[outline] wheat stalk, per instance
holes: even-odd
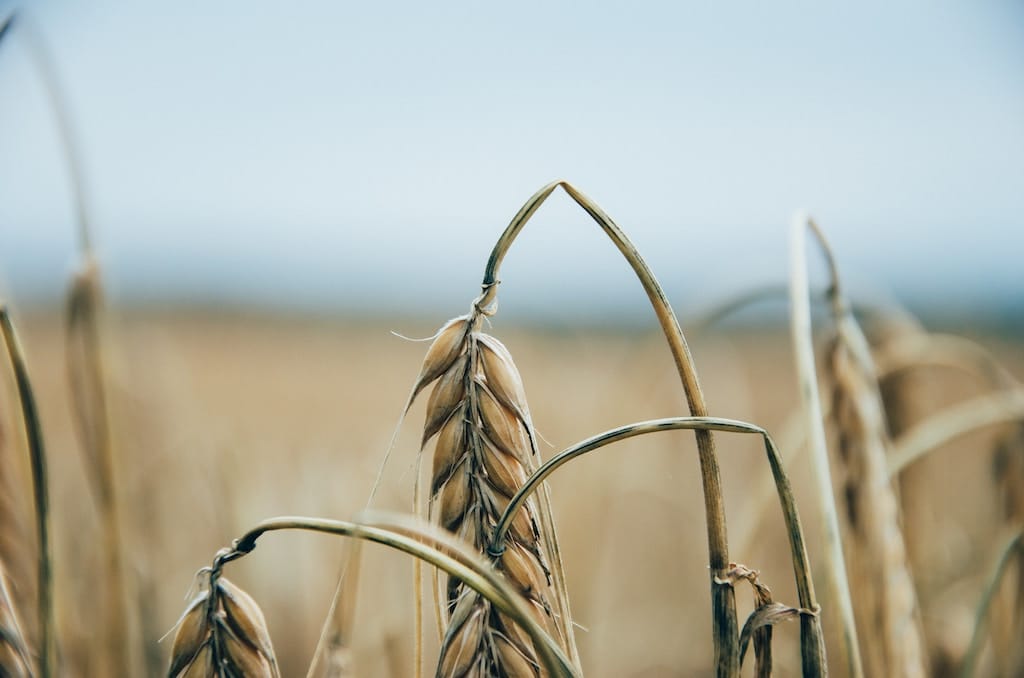
[[[792,223],[790,233],[790,308],[791,331],[801,399],[815,479],[818,508],[823,522],[824,546],[827,564],[826,571],[837,606],[846,660],[847,675],[853,678],[862,678],[864,672],[843,548],[827,450],[814,356],[805,247],[805,232],[816,227],[804,213],[798,213]]]
[[[253,551],[259,538],[267,532],[298,529],[342,536],[373,542],[401,551],[435,566],[485,598],[499,612],[521,628],[536,651],[539,663],[545,675],[555,678],[574,678],[578,673],[556,643],[538,622],[528,602],[513,588],[508,579],[499,573],[461,540],[444,531],[409,516],[400,516],[377,512],[364,514],[354,522],[302,517],[281,517],[265,520],[234,541],[233,546],[220,552],[215,563],[220,567]]]
[[[56,644],[53,599],[53,583],[48,480],[46,457],[41,424],[23,352],[6,305],[0,303],[0,328],[9,362],[14,373],[22,412],[22,419],[28,444],[32,476],[38,553],[37,564],[37,609],[39,629],[39,644],[38,673],[43,678],[49,678],[56,670]]]
[[[37,592],[34,588],[34,572],[36,565],[37,552],[32,543],[33,538],[28,521],[30,504],[23,493],[29,475],[23,464],[27,459],[11,434],[13,420],[8,418],[7,398],[9,390],[7,363],[5,361],[0,382],[0,445],[0,550],[0,645],[0,675],[29,675],[32,664],[29,639],[23,632],[25,619],[23,612],[32,613]],[[27,619],[29,629],[35,628],[37,618],[31,617]],[[16,588],[8,585],[12,581],[17,584]]]
[[[633,244],[619,226],[592,200],[568,182],[559,180],[549,183],[536,192],[522,207],[499,238],[489,257],[482,284],[483,293],[478,302],[481,308],[493,309],[497,302],[498,273],[500,265],[512,243],[530,218],[559,186],[594,219],[624,257],[636,275],[650,301],[676,365],[690,413],[695,416],[707,416],[707,408],[692,357],[674,312],[657,280]],[[715,584],[715,577],[725,573],[729,565],[727,532],[720,475],[713,437],[710,431],[697,429],[695,433],[701,472],[709,555],[709,582],[711,591],[713,651],[716,674],[721,678],[731,678],[739,673],[738,630],[733,589]]]
[[[763,439],[767,460],[773,477],[791,548],[791,557],[801,609],[806,613],[801,616],[801,649],[803,676],[827,676],[824,640],[817,612],[818,608],[803,532],[792,489],[777,448],[772,438],[764,428],[742,421],[713,417],[676,417],[634,423],[606,431],[578,443],[553,456],[528,478],[509,503],[494,529],[493,545],[501,547],[511,526],[512,518],[531,495],[551,475],[568,462],[617,442],[638,436],[657,432],[681,430],[701,430],[759,435]],[[735,581],[729,574],[735,569],[734,564],[715,581],[715,585],[732,588]]]
[[[65,335],[67,346],[67,371],[71,394],[72,413],[101,520],[105,578],[101,584],[105,618],[103,631],[106,648],[107,672],[129,672],[133,664],[131,657],[132,643],[125,641],[131,634],[126,597],[127,579],[124,566],[115,454],[105,376],[100,320],[103,295],[98,266],[90,251],[82,252],[82,263],[72,282],[67,301]]]

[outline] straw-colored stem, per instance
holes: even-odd
[[[491,550],[492,555],[500,554],[504,547],[504,540],[512,518],[523,504],[551,474],[570,461],[619,441],[638,436],[663,431],[700,430],[761,435],[765,444],[766,454],[776,486],[780,505],[789,538],[795,579],[801,607],[810,610],[818,609],[802,528],[791,486],[775,443],[765,429],[742,421],[713,417],[674,417],[634,423],[604,432],[580,442],[552,457],[531,475],[511,500],[495,527]],[[825,675],[826,670],[825,651],[820,622],[816,615],[804,615],[802,619],[802,648],[803,672],[805,676]]]
[[[498,272],[501,262],[515,238],[530,218],[556,188],[560,187],[595,220],[617,247],[635,272],[650,300],[672,354],[682,383],[690,414],[698,417],[707,415],[707,409],[692,358],[677,319],[660,285],[639,253],[624,233],[600,207],[568,182],[555,181],[540,189],[519,211],[499,239],[490,256],[482,282],[483,293],[478,305],[485,308],[496,303]],[[738,631],[734,593],[731,587],[715,585],[715,577],[723,575],[729,563],[726,523],[719,468],[712,435],[709,430],[696,430],[696,435],[701,471],[709,552],[714,650],[714,660],[718,677],[735,676],[739,673]]]
[[[61,86],[57,71],[52,59],[52,54],[41,31],[29,20],[21,21],[21,28],[25,33],[27,45],[41,84],[46,94],[56,124],[59,141],[66,165],[73,198],[80,250],[87,253],[92,251],[91,242],[88,198],[78,141],[71,119],[70,110],[64,95],[65,89]]]
[[[989,394],[949,407],[914,426],[895,442],[888,464],[889,476],[893,477],[935,448],[960,436],[983,427],[1024,419],[1024,388],[1017,387]]]
[[[1022,549],[1024,542],[1024,531],[1014,536],[1002,551],[995,568],[986,585],[976,611],[974,626],[971,639],[962,664],[960,674],[961,678],[972,678],[977,667],[977,662],[984,638],[984,632],[987,627],[987,619],[989,610],[1007,569],[1013,557],[1017,556],[1019,564],[1024,556]]]
[[[100,324],[102,293],[98,265],[89,252],[82,254],[83,261],[69,293],[65,328],[67,371],[70,386],[72,413],[86,462],[102,521],[107,591],[105,595],[107,605],[104,630],[108,647],[108,660],[115,662],[108,670],[129,671],[132,665],[128,618],[120,513],[117,493],[116,468]]]
[[[350,550],[343,561],[343,566],[325,623],[321,628],[321,632],[307,674],[307,678],[315,678],[323,674],[327,678],[347,678],[352,674],[344,672],[347,668],[351,672],[350,664],[344,661],[351,658],[343,655],[349,654],[350,635],[355,625],[354,620],[357,599],[361,554],[360,550],[361,542],[354,541]]]
[[[820,233],[806,215],[800,213],[793,221],[790,234],[790,278],[791,328],[801,401],[804,409],[819,504],[818,509],[822,519],[827,565],[825,569],[829,574],[831,587],[837,604],[844,645],[848,675],[854,678],[862,678],[863,671],[848,579],[843,552],[839,522],[833,490],[815,366],[805,246],[805,234],[809,227],[820,237]],[[837,286],[833,275],[833,293]],[[830,264],[833,259],[827,254]]]
[[[460,580],[485,597],[500,610],[514,619],[530,635],[544,668],[554,678],[571,678],[577,675],[569,660],[534,619],[522,598],[510,590],[501,575],[478,556],[452,538],[447,538],[434,532],[419,533],[411,537],[392,529],[362,523],[314,518],[288,516],[265,520],[236,540],[231,553],[221,559],[223,563],[233,560],[253,550],[259,537],[270,531],[298,529],[350,537],[378,543],[412,555],[441,569]],[[435,547],[423,542],[429,537],[441,546]]]
[[[43,678],[49,678],[56,670],[56,644],[52,589],[53,578],[52,568],[47,465],[41,426],[23,352],[6,306],[0,304],[0,322],[6,350],[15,375],[31,462],[39,553],[38,567],[39,661],[39,675]]]

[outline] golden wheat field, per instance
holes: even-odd
[[[363,508],[427,346],[397,337],[430,337],[445,319],[376,321],[216,312],[112,311],[103,324],[125,566],[121,581],[112,581],[104,556],[101,523],[71,422],[61,313],[33,309],[16,315],[39,404],[50,467],[59,676],[160,675],[167,671],[174,627],[194,590],[197,570],[209,564],[214,554],[259,521],[280,514],[349,519]],[[677,431],[624,441],[567,466],[549,481],[582,663],[587,676],[688,676],[714,673],[701,486],[693,432]],[[931,673],[942,676],[960,665],[974,626],[974,611],[1009,530],[993,474],[993,440],[1008,429],[996,425],[943,445],[904,475],[903,523],[927,641]],[[663,339],[655,330],[526,329],[498,318],[488,330],[509,348],[520,371],[544,458],[588,436],[631,422],[685,414],[685,401]],[[346,542],[324,534],[267,534],[249,556],[229,566],[230,578],[257,601],[264,613],[282,676],[305,675],[334,591]],[[785,458],[802,446],[798,393],[788,332],[778,329],[691,332],[690,341],[711,415],[756,422],[773,434]],[[731,560],[758,570],[778,602],[797,603],[786,537],[761,443],[755,436],[717,434]],[[413,676],[414,611],[411,558],[378,546],[363,547],[357,603],[350,632],[351,676]],[[413,467],[425,410],[422,402],[411,409],[399,431],[376,506],[411,511]],[[912,373],[912,419],[987,391],[986,384],[954,370],[922,367]],[[817,581],[823,561],[807,454],[789,467]],[[784,622],[774,628],[774,675],[800,674],[799,623]],[[833,672],[844,676],[831,595],[818,583],[822,622]],[[1024,377],[1020,341],[976,336],[1016,377]],[[9,449],[21,447],[11,403],[17,400],[9,379],[4,392],[4,439]],[[127,596],[127,637],[109,638],[109,620],[117,590]],[[439,638],[430,613],[426,615],[426,675],[433,673]],[[748,590],[736,589],[740,623],[755,606]],[[1001,659],[984,650],[982,672],[994,672]],[[117,646],[127,648],[128,668],[114,665]],[[25,599],[14,580],[14,599]]]
[[[0,678],[634,678],[674,677],[1024,678],[1024,327],[1021,323],[1020,58],[1019,7],[911,6],[703,8],[681,4],[558,6],[306,3],[297,11],[230,1],[209,6],[44,2],[0,3],[0,604]]]

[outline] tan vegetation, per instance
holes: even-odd
[[[1021,365],[1000,368],[1003,390],[967,403],[937,426],[925,418],[891,442],[874,361],[839,288],[837,267],[820,230],[809,221],[830,262],[834,341],[830,351],[831,429],[839,444],[826,450],[817,399],[807,280],[794,277],[794,332],[799,379],[784,359],[788,339],[777,334],[719,335],[700,345],[709,398],[698,383],[694,359],[664,292],[618,226],[588,198],[565,182],[553,182],[530,199],[499,239],[469,315],[450,321],[434,336],[404,412],[394,395],[407,391],[418,348],[390,337],[382,328],[288,319],[128,314],[101,331],[99,273],[89,267],[73,288],[64,338],[45,317],[28,318],[29,346],[49,357],[33,375],[4,308],[4,339],[19,401],[26,441],[10,454],[30,452],[34,495],[37,635],[24,641],[4,590],[5,670],[42,675],[270,676],[299,674],[311,664],[310,675],[419,675],[424,664],[443,676],[737,675],[750,644],[755,672],[827,673],[826,646],[838,647],[830,669],[842,675],[922,675],[927,671],[1013,666],[999,632],[986,635],[991,605],[1018,550],[1019,538],[993,563],[982,554],[1000,542],[1000,530],[976,530],[1001,508],[981,501],[947,520],[966,520],[960,545],[941,543],[955,557],[945,589],[918,586],[905,544],[894,477],[909,465],[928,463],[936,446],[976,429],[1018,423],[1024,412],[1013,374]],[[664,336],[579,334],[506,336],[528,371],[522,376],[505,345],[481,327],[496,311],[497,269],[508,247],[541,203],[559,187],[588,212],[626,257],[646,292]],[[800,440],[784,459],[768,428],[744,420],[781,422],[802,401],[816,466],[814,483],[795,460]],[[332,541],[252,554],[262,534],[309,531],[385,546],[384,551],[353,549],[344,560]],[[422,582],[389,555],[396,551],[434,568],[446,583],[435,599],[440,625],[437,638],[423,631]],[[990,498],[993,485],[983,463],[956,457],[959,490]],[[224,543],[183,616],[173,614],[195,563]],[[433,442],[425,503],[438,528],[408,515],[419,508],[419,456]],[[729,562],[725,507],[745,535],[743,559],[760,570]],[[957,618],[970,620],[939,643],[926,636],[920,617]],[[772,525],[756,491],[766,477],[774,485],[782,519]],[[657,445],[648,433],[694,430],[698,465],[684,472],[692,447],[673,434]],[[1000,471],[997,480],[1015,524],[1015,473]],[[734,588],[746,581],[755,594],[741,629]],[[58,417],[43,430],[31,386],[38,386]],[[755,446],[730,439],[720,460],[712,434],[754,433]],[[426,426],[412,441],[401,421],[421,406]],[[811,576],[813,561],[833,585],[819,603]],[[796,500],[822,508],[805,535]],[[270,613],[221,575],[227,564]],[[49,494],[42,433],[50,440],[55,493]],[[760,581],[759,570],[780,583],[792,568],[793,589],[779,583],[774,595]],[[844,594],[855,603],[857,621],[834,614]],[[845,515],[845,558],[831,523],[837,513]],[[1017,607],[996,630],[1019,634]],[[610,471],[578,461],[599,449]],[[365,512],[367,496],[400,514]],[[65,352],[71,389],[52,365]],[[710,416],[709,401],[727,403],[729,418]],[[1001,451],[998,468],[1013,469],[1014,454]],[[57,532],[55,558],[50,561],[50,514]],[[173,626],[176,638],[169,649],[156,642]],[[538,435],[526,395],[544,419]],[[841,469],[834,500],[829,463]],[[85,455],[73,454],[72,421]],[[678,377],[686,403],[667,384]],[[799,620],[798,634],[776,624]],[[424,408],[416,398],[433,385]],[[546,454],[544,439],[564,452]],[[379,466],[391,452],[399,463]]]

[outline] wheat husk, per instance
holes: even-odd
[[[256,603],[249,595],[226,579],[216,569],[209,572],[208,587],[193,600],[179,622],[172,647],[168,678],[226,678],[230,676],[243,676],[247,678],[281,678],[264,616]]]
[[[538,464],[536,440],[520,375],[503,343],[480,330],[481,313],[450,320],[439,332],[426,357],[414,394],[434,383],[427,404],[422,444],[434,443],[429,499],[430,513],[438,523],[484,554],[492,548],[493,528],[513,495]],[[480,595],[468,590],[458,578],[448,577],[443,604],[450,617],[443,637],[438,676],[489,675],[541,675],[540,664],[532,644],[519,641],[524,634]],[[555,591],[547,535],[539,518],[540,506],[532,499],[519,510],[501,550],[489,554],[492,564],[531,605],[539,621],[558,638],[563,650],[568,646]]]

